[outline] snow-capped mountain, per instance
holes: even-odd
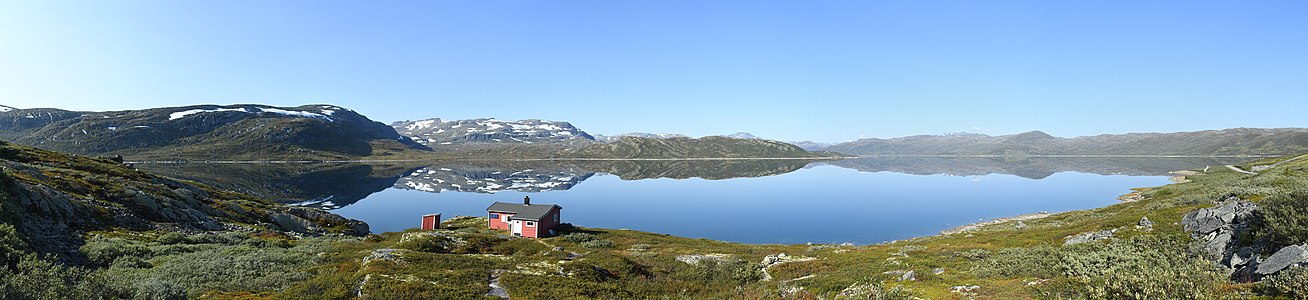
[[[746,132],[737,132],[735,133],[726,135],[722,135],[722,136],[731,138],[746,139],[763,139],[761,138]]]
[[[394,186],[395,188],[437,193],[444,191],[450,191],[484,193],[493,193],[501,191],[538,192],[560,190],[567,190],[592,176],[594,172],[558,170],[538,170],[528,169],[516,171],[489,169],[453,169],[433,166],[420,169],[411,173],[397,181]]]
[[[1,105],[0,106],[0,112],[12,112],[10,111],[18,110],[17,108]]]
[[[553,143],[581,141],[594,141],[594,137],[566,122],[538,120],[533,119],[514,121],[499,120],[491,118],[447,121],[437,118],[423,120],[394,122],[392,126],[402,135],[409,137],[415,141],[430,146],[475,143],[499,143],[522,144]]]
[[[346,159],[385,151],[422,150],[428,148],[404,138],[387,125],[369,119],[351,110],[333,105],[307,105],[295,107],[279,107],[251,104],[234,105],[201,105],[101,112],[83,112],[54,109],[26,109],[0,113],[0,138],[17,143],[85,155],[122,155],[137,158],[146,157],[172,159],[180,157],[195,158],[309,159]]]

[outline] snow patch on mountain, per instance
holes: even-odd
[[[335,113],[335,110],[324,110],[322,114],[303,111],[287,110],[275,108],[262,108],[253,107],[249,108],[226,108],[204,109],[193,109],[171,113],[168,120],[178,120],[186,117],[203,113],[222,112],[263,113],[271,113],[295,117],[312,118],[321,119],[329,122],[334,121],[326,115]]]
[[[0,112],[10,112],[17,109],[15,108],[2,105],[0,105]]]
[[[425,120],[396,122],[391,125],[400,133],[420,143],[428,145],[448,145],[466,143],[513,143],[524,144],[568,142],[594,139],[592,136],[566,122],[548,121],[535,119],[512,121],[490,118],[463,120],[445,120],[434,118]]]

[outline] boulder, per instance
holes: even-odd
[[[1211,258],[1226,258],[1234,249],[1233,238],[1248,230],[1252,224],[1258,222],[1257,205],[1251,202],[1238,200],[1238,198],[1228,196],[1225,201],[1215,207],[1199,209],[1186,214],[1181,221],[1182,228],[1193,238],[1200,242]]]
[[[1259,275],[1268,275],[1273,274],[1290,267],[1295,266],[1301,266],[1308,265],[1308,244],[1303,245],[1294,245],[1284,247],[1262,261],[1258,266],[1255,272]]]
[[[1100,240],[1112,239],[1117,229],[1111,229],[1113,230],[1093,231],[1075,235],[1065,238],[1064,246]]]
[[[1141,230],[1144,231],[1151,231],[1153,228],[1154,223],[1145,216],[1144,215],[1137,223],[1136,228]]]
[[[916,280],[915,273],[914,271],[910,270],[902,275],[899,280],[902,281],[914,281]]]

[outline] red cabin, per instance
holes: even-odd
[[[530,197],[524,197],[523,204],[515,203],[495,202],[487,209],[488,215],[488,227],[492,229],[505,230],[509,231],[515,236],[534,238],[553,236],[557,234],[556,228],[561,222],[560,216],[562,207],[554,204],[530,204]]]
[[[422,216],[421,229],[424,230],[434,230],[440,228],[440,220],[441,214],[429,214]]]

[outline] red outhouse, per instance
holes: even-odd
[[[421,229],[424,230],[432,230],[440,228],[440,220],[441,214],[429,214],[422,216]]]
[[[522,204],[515,203],[495,202],[487,209],[488,215],[488,225],[489,229],[507,230],[515,236],[534,238],[553,236],[558,234],[556,228],[561,222],[560,216],[562,207],[554,204],[530,204],[530,197],[524,197]]]

